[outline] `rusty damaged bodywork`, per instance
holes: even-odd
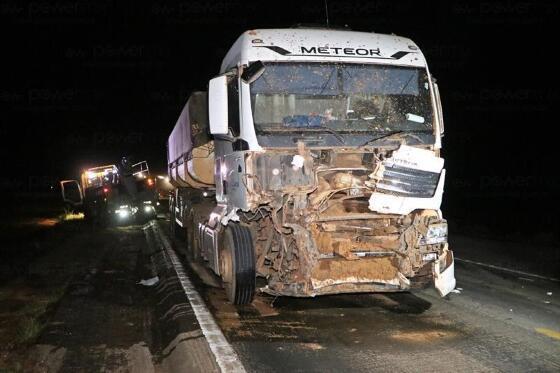
[[[224,162],[240,176],[231,182],[230,188],[239,187],[247,192],[243,197],[247,202],[244,209],[228,219],[239,220],[251,229],[255,242],[257,274],[266,278],[269,284],[260,290],[271,294],[294,296],[310,296],[348,292],[401,291],[428,285],[453,262],[452,253],[448,248],[446,223],[438,209],[415,209],[405,214],[375,212],[370,208],[372,196],[376,193],[397,195],[398,192],[384,189],[384,184],[391,182],[391,177],[399,176],[410,185],[406,198],[411,195],[434,194],[444,175],[440,173],[423,173],[412,168],[393,168],[392,154],[406,145],[372,149],[346,150],[340,148],[322,149],[307,149],[300,143],[297,151],[267,150],[263,152],[238,152]],[[445,227],[445,235],[429,240],[428,229],[439,226]],[[440,158],[431,150],[421,150],[431,154],[435,158]],[[229,171],[229,179],[234,179]]]

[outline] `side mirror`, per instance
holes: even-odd
[[[214,78],[209,81],[208,94],[208,113],[210,133],[214,135],[227,135],[229,131],[228,124],[228,100],[227,79],[227,75],[221,75]]]
[[[265,69],[264,65],[261,61],[257,61],[250,64],[244,69],[242,75],[241,73],[241,78],[244,82],[249,84],[253,82],[259,78],[263,73]]]
[[[444,134],[444,127],[443,114],[442,107],[438,85],[434,82],[433,84],[436,102],[438,118],[439,118],[439,124],[438,122],[440,135],[443,136]]]

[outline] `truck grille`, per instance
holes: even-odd
[[[434,194],[441,174],[432,172],[392,165],[385,168],[383,175],[383,179],[377,183],[377,188],[385,192],[401,196],[421,198],[431,198]]]

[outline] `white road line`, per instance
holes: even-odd
[[[500,270],[517,274],[541,279],[556,282],[560,282],[560,279],[549,277],[539,275],[525,272],[508,268],[498,266],[481,262],[478,262],[466,259],[455,257],[454,259],[457,261],[468,263],[488,268]]]
[[[160,239],[173,265],[181,284],[194,312],[203,333],[211,349],[222,372],[242,373],[247,372],[232,347],[227,341],[225,337],[197,291],[188,277],[183,266],[172,247],[166,235],[162,233],[156,223],[152,222],[152,228],[154,232]]]

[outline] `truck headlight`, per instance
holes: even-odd
[[[420,240],[420,244],[423,245],[435,244],[447,242],[448,230],[447,223],[437,223],[435,224],[430,224],[426,233],[425,237]]]
[[[126,209],[120,209],[116,211],[119,217],[119,218],[124,219],[128,217],[129,215],[129,211]]]
[[[132,212],[130,206],[128,205],[120,205],[118,209],[115,210],[115,214],[121,219],[125,219],[129,217],[130,216]]]

